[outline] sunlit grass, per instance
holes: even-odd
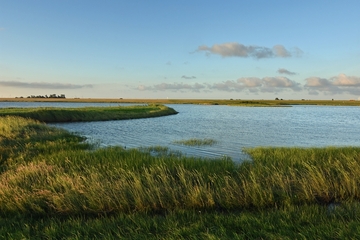
[[[189,146],[211,146],[217,143],[217,141],[213,139],[206,138],[202,139],[194,138],[190,138],[192,139],[182,140],[178,140],[173,142],[176,144],[177,144]]]
[[[8,137],[2,138],[2,166],[3,172],[0,178],[0,209],[2,213],[53,214],[57,213],[70,214],[112,212],[128,212],[137,211],[144,212],[185,209],[257,209],[317,203],[324,204],[360,200],[360,179],[359,148],[312,148],[308,149],[292,148],[257,148],[244,150],[253,158],[239,165],[228,159],[209,160],[201,158],[193,158],[173,153],[166,148],[156,147],[145,149],[133,149],[127,150],[120,147],[114,147],[89,151],[92,146],[80,143],[82,139],[35,122],[13,117],[12,123],[18,120],[24,125],[14,124],[12,130],[6,130]],[[9,117],[3,121],[8,121]]]
[[[149,238],[156,238],[165,232],[164,238],[185,238],[192,235],[205,238],[294,238],[311,237],[321,232],[320,238],[327,238],[336,232],[338,237],[359,237],[360,163],[360,148],[352,147],[330,148],[262,148],[244,149],[252,158],[238,165],[230,159],[207,159],[183,156],[160,146],[143,149],[126,149],[119,147],[96,149],[84,143],[82,138],[59,129],[49,127],[36,121],[17,117],[0,117],[0,235],[10,238],[44,238],[45,234],[54,238],[69,237],[72,231],[78,234],[75,238],[90,237],[128,237],[132,234],[144,236],[151,231]]]

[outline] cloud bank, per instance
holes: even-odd
[[[88,88],[92,88],[92,85],[90,84],[83,85],[71,84],[54,83],[38,82],[34,82],[30,83],[17,81],[0,81],[0,86],[6,87],[25,88],[29,88],[48,89],[75,89]]]
[[[299,91],[303,89],[302,88],[299,83],[296,82],[285,77],[269,77],[261,78],[252,77],[248,78],[240,78],[235,81],[227,81],[211,85],[211,89],[223,91],[233,92],[248,91],[253,93],[266,92],[281,92],[285,90]]]
[[[312,77],[305,79],[306,83],[304,86],[309,92],[310,94],[317,95],[321,92],[328,94],[338,94],[347,93],[355,95],[360,95],[360,77],[352,76],[348,76],[344,74],[338,74],[340,75],[327,79],[328,78]]]
[[[230,80],[218,83],[211,84],[205,83],[194,83],[190,84],[178,83],[165,83],[157,84],[152,86],[148,86],[140,85],[137,89],[141,91],[167,91],[167,90],[176,92],[177,91],[191,91],[195,92],[206,91],[222,91],[233,92],[248,91],[253,93],[266,92],[281,92],[285,90],[299,91],[303,89],[302,88],[299,83],[296,82],[285,77],[271,77],[261,78],[252,77],[248,78],[240,78],[235,81]]]
[[[192,84],[176,83],[160,83],[162,84],[157,84],[152,86],[148,86],[140,85],[137,89],[141,91],[164,91],[168,90],[173,91],[188,91],[199,92],[200,90],[204,90],[206,87],[206,85],[197,83]]]
[[[212,92],[216,91],[231,92],[240,92],[260,94],[261,93],[278,93],[286,91],[294,92],[307,91],[309,94],[316,95],[323,93],[327,95],[334,94],[341,94],[346,93],[354,95],[360,95],[360,77],[350,76],[344,74],[340,74],[337,76],[329,78],[311,77],[304,80],[306,84],[301,84],[284,76],[257,78],[259,77],[250,77],[240,78],[236,80],[229,80],[216,83],[164,83],[147,86],[144,85],[138,86],[137,90],[144,91],[155,91],[153,92],[161,91],[184,92]]]
[[[296,56],[300,56],[303,52],[298,48],[294,48],[293,52],[280,45],[276,45],[271,48],[267,47],[257,46],[254,45],[246,46],[240,43],[232,42],[230,43],[216,44],[210,47],[205,45],[199,46],[195,52],[204,52],[208,55],[212,54],[219,55],[223,57],[241,57],[243,58],[252,57],[256,59],[269,58],[279,57],[283,58]]]

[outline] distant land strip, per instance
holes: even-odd
[[[303,105],[320,105],[343,106],[360,106],[360,100],[306,100],[308,99],[292,100],[279,99],[271,100],[263,100],[231,99],[128,99],[122,98],[116,99],[94,98],[0,98],[0,102],[80,102],[103,103],[133,103],[156,104],[192,104],[215,105],[223,105],[246,106],[280,106]]]

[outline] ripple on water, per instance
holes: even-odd
[[[109,146],[120,145],[129,148],[159,146],[166,146],[173,150],[177,150],[189,155],[213,158],[217,157],[228,156],[237,161],[247,158],[241,150],[245,147],[268,146],[287,146],[310,147],[337,146],[360,146],[360,107],[306,106],[296,106],[287,108],[241,107],[194,105],[185,104],[183,105],[167,105],[178,111],[178,114],[164,117],[144,119],[98,122],[52,124],[92,138],[101,142],[102,146]],[[207,138],[216,140],[217,144],[210,146],[193,147],[174,144],[178,140],[197,138],[202,139]]]

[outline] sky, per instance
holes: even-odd
[[[113,98],[188,99],[329,99],[360,100],[360,1],[312,0],[295,1],[283,0],[231,0],[223,1],[181,0],[175,1],[141,0],[0,0],[0,98],[17,97],[35,95],[65,94],[67,98]]]

